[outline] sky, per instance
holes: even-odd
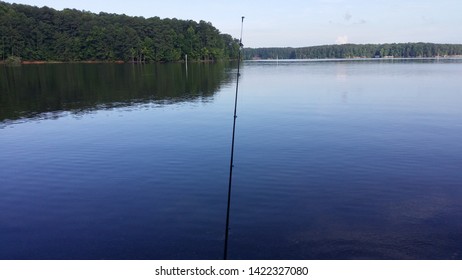
[[[243,42],[246,47],[299,47],[329,44],[399,43],[414,42],[449,43],[462,43],[462,0],[456,0],[327,0],[209,0],[139,0],[117,1],[75,0],[21,0],[1,1],[31,5],[40,7],[46,6],[59,10],[70,8],[98,13],[102,11],[133,16],[171,18],[210,22],[223,33],[229,34],[236,38],[240,38],[241,16],[245,16],[243,38]]]

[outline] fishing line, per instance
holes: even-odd
[[[229,223],[230,213],[231,197],[232,181],[234,154],[235,132],[236,128],[237,110],[237,106],[239,86],[240,69],[241,55],[243,45],[242,40],[244,16],[242,16],[241,27],[241,33],[239,43],[238,64],[237,68],[236,89],[235,95],[233,127],[232,136],[231,152],[230,165],[229,182],[228,189],[228,198],[227,209],[226,224],[225,233],[224,254],[224,260],[228,259],[227,258],[228,245],[229,231]]]

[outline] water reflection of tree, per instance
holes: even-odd
[[[79,112],[97,109],[103,107],[108,108],[131,105],[135,103],[148,103],[169,104],[179,102],[205,102],[211,99],[223,84],[230,83],[232,79],[230,72],[233,66],[228,63],[190,63],[186,69],[186,64],[176,63],[170,64],[127,65],[105,64],[67,64],[45,65],[31,65],[14,68],[10,67],[0,67],[0,121],[36,117],[45,117],[51,113],[64,111]]]

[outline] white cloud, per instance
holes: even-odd
[[[347,44],[348,42],[348,36],[346,35],[341,36],[337,37],[336,42],[334,43],[339,44]]]

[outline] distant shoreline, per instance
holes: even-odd
[[[271,59],[273,58],[265,59],[256,59],[258,58],[247,59],[244,61],[266,61],[270,62],[275,61],[294,61],[292,62],[301,61],[348,61],[361,60],[365,61],[386,60],[445,60],[458,59],[462,59],[462,55],[453,55],[455,56],[433,57],[385,57],[373,58],[363,57],[341,58],[317,58],[295,59]]]
[[[244,48],[244,57],[246,60],[259,59],[326,59],[324,58],[334,59],[341,58],[345,59],[352,58],[438,58],[462,56],[462,44],[441,44],[419,42],[415,43],[398,43],[376,44],[355,44],[329,45],[295,48],[288,47],[286,48]]]

